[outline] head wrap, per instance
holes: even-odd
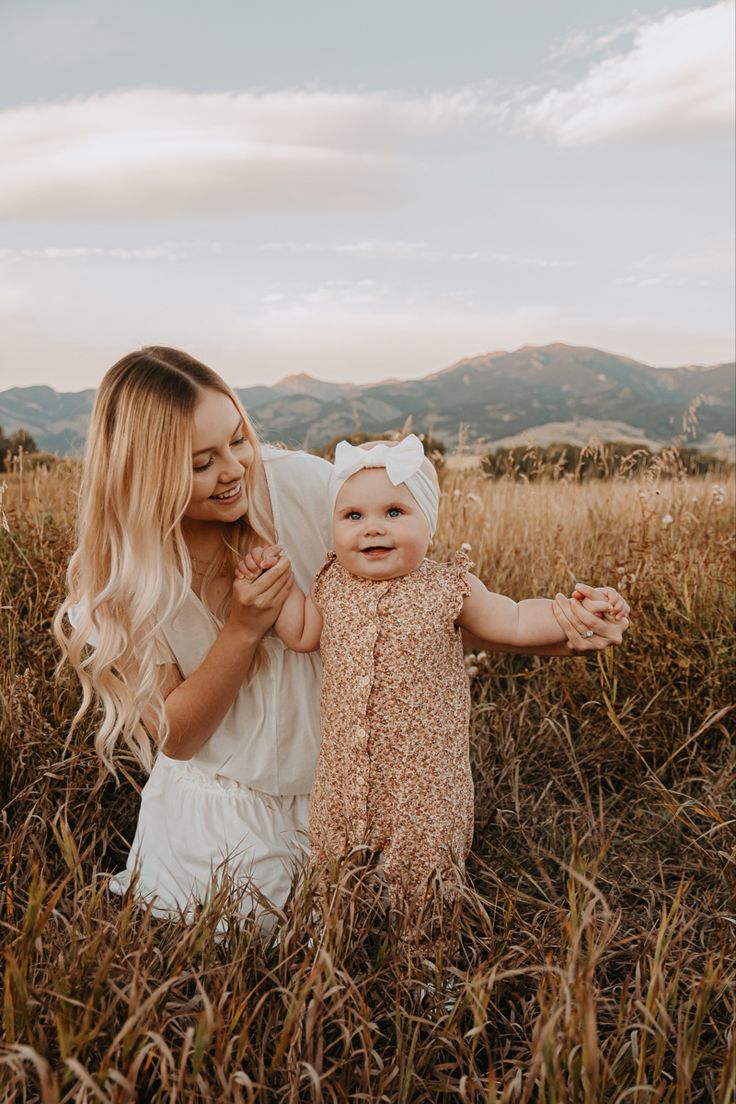
[[[431,538],[436,529],[439,505],[439,491],[433,480],[421,469],[425,456],[421,442],[415,434],[411,434],[396,445],[377,444],[369,449],[359,448],[344,440],[338,443],[335,452],[334,466],[330,481],[331,514],[333,514],[339,492],[345,482],[360,470],[368,468],[384,468],[394,487],[404,483],[428,521]]]

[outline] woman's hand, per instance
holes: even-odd
[[[620,644],[624,633],[629,627],[628,615],[630,611],[629,605],[617,591],[610,587],[594,588],[582,583],[577,583],[571,599],[560,593],[556,595],[552,608],[558,623],[566,635],[569,647],[575,652],[598,651],[615,644]]]
[[[266,549],[253,549],[238,565],[233,586],[231,610],[228,621],[233,627],[243,631],[251,638],[260,639],[276,621],[293,584],[294,578],[289,559],[281,555],[281,546],[271,546]]]
[[[248,551],[245,556],[236,566],[235,573],[237,578],[252,581],[265,571],[276,565],[283,552],[283,546],[276,544],[263,548],[257,546]]]

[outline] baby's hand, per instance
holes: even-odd
[[[245,557],[239,562],[235,569],[236,577],[251,582],[266,570],[274,566],[278,561],[283,550],[281,545],[272,545],[265,548],[257,546],[247,552]]]
[[[594,588],[582,583],[576,583],[571,599],[580,601],[588,611],[594,613],[600,617],[605,617],[617,620],[628,618],[630,607],[623,597],[613,588],[609,587]]]

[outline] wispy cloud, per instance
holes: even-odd
[[[717,285],[730,285],[733,281],[733,266],[732,251],[723,244],[695,251],[677,250],[667,255],[650,254],[633,259],[630,264],[628,273],[615,279],[614,284],[644,289],[659,287],[682,287],[707,288]]]
[[[449,260],[472,261],[479,259],[481,255],[479,251],[457,252],[450,252],[430,246],[427,242],[417,241],[365,239],[347,242],[280,241],[264,243],[260,248],[265,251],[299,254],[324,254],[369,259],[426,260],[445,261]]]
[[[152,88],[100,94],[63,103],[17,107],[0,112],[0,214],[31,218],[164,218],[203,214],[228,215],[255,212],[307,212],[378,208],[396,200],[397,172],[406,151],[423,136],[476,113],[478,98],[468,90],[412,97],[378,93],[334,93],[297,90],[265,93],[196,93]]]
[[[138,261],[181,260],[196,252],[217,255],[223,251],[221,243],[214,241],[167,241],[149,246],[136,248],[85,246],[49,246],[41,248],[22,248],[0,247],[0,260],[14,261],[29,260],[44,260],[55,261],[97,259],[110,259],[120,261]]]
[[[368,308],[373,309],[379,303],[388,299],[391,291],[386,284],[370,279],[354,281],[342,280],[332,280],[324,281],[315,287],[289,294],[281,291],[274,291],[261,297],[261,303],[267,317],[276,317],[294,319],[334,313],[341,313],[346,309],[354,310]]]
[[[431,249],[426,242],[408,241],[366,240],[337,243],[302,241],[284,241],[264,243],[261,247],[264,251],[303,254],[331,254],[364,257],[386,257],[404,259],[424,259],[441,256],[439,251]]]
[[[631,49],[595,63],[584,78],[568,89],[552,88],[521,106],[508,104],[506,114],[512,128],[529,132],[545,132],[561,146],[578,146],[611,139],[702,134],[732,128],[734,116],[733,0],[726,0],[707,8],[672,12],[636,29]],[[583,40],[577,44],[581,50],[591,45]],[[568,52],[576,45],[570,42]]]
[[[593,30],[574,29],[554,40],[550,48],[549,56],[551,60],[578,58],[587,58],[610,50],[615,43],[619,43],[622,39],[629,38],[642,27],[651,22],[651,17],[640,13],[635,13],[625,21],[598,27]]]
[[[552,268],[572,267],[572,262],[540,257],[517,256],[499,252],[496,252],[491,255],[494,261],[532,267],[543,269]]]

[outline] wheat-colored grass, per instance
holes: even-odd
[[[123,755],[119,785],[100,769],[89,742],[90,723],[66,743],[78,691],[67,674],[54,683],[55,649],[49,628],[71,546],[77,470],[72,463],[7,478],[0,530],[2,884],[0,918],[4,956],[0,1101],[392,1101],[736,1103],[736,752],[733,739],[734,480],[685,479],[655,466],[642,478],[583,483],[490,481],[471,471],[445,470],[441,518],[433,554],[444,558],[465,542],[487,585],[518,598],[569,589],[576,580],[615,583],[632,604],[632,628],[616,653],[562,660],[480,654],[469,659],[474,703],[471,748],[476,787],[476,836],[466,895],[452,920],[459,955],[431,968],[407,957],[362,872],[344,869],[335,911],[324,932],[313,926],[309,886],[300,888],[271,940],[264,943],[250,922],[237,923],[234,899],[224,893],[205,904],[193,925],[156,921],[146,910],[109,898],[105,879],[123,862],[133,831],[142,772]]]

